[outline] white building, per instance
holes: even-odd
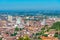
[[[22,18],[21,17],[17,17],[16,20],[16,24],[20,24],[22,20]]]
[[[41,21],[41,25],[45,25],[46,23],[46,19],[43,19],[42,23]]]
[[[17,24],[19,28],[24,28],[24,23],[22,22],[22,18],[21,17],[17,17],[16,20],[16,26]]]
[[[8,15],[8,21],[12,22],[12,16],[10,15]]]

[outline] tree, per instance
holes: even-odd
[[[55,33],[54,37],[58,37],[58,33]]]
[[[48,27],[48,25],[43,26],[46,27]]]
[[[12,33],[11,36],[14,36]]]
[[[2,40],[2,38],[0,38],[0,40]]]
[[[6,34],[9,34],[7,31]]]
[[[25,37],[19,37],[19,39],[17,40],[29,40],[31,39],[27,36],[23,36]]]
[[[60,22],[55,22],[52,26],[51,28],[53,29],[57,29],[55,30],[60,31]]]
[[[14,36],[18,35],[17,34],[17,32],[14,32]]]
[[[17,40],[24,40],[23,37],[19,37],[19,39]]]
[[[36,37],[38,35],[43,35],[44,33],[43,29],[41,32],[36,33]]]
[[[60,39],[60,34],[58,34],[58,38]]]
[[[55,33],[54,37],[56,37],[60,39],[60,34],[57,33],[59,32]]]
[[[25,28],[20,28],[20,31],[24,29]]]
[[[42,40],[39,35],[38,39],[41,40]]]
[[[22,38],[25,40],[30,40],[30,38],[26,35]]]
[[[48,35],[49,34],[44,34],[41,36],[43,36],[47,37]]]
[[[17,32],[13,32],[15,33],[11,34],[11,36],[16,36],[17,34]]]
[[[17,27],[16,26],[15,31],[19,31],[19,28]]]
[[[41,29],[41,30],[45,30],[45,27]]]

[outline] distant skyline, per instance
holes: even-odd
[[[0,0],[0,10],[15,10],[28,9],[37,9],[44,10],[42,9],[51,10],[60,10],[60,0]]]

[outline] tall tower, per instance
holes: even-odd
[[[24,28],[24,23],[23,25],[22,18],[21,17],[17,17],[16,20],[16,26],[17,24],[19,28]]]
[[[46,25],[46,16],[44,16],[43,21],[42,20],[41,25]]]
[[[16,24],[20,24],[22,20],[22,18],[21,17],[17,17],[16,20]]]
[[[41,25],[45,25],[46,23],[46,19],[43,19],[42,23],[41,21]]]
[[[12,16],[10,15],[8,15],[8,21],[12,22]]]

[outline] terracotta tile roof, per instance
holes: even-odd
[[[41,36],[43,37],[39,37],[43,39],[41,40],[58,40],[58,38],[52,37],[47,37]]]

